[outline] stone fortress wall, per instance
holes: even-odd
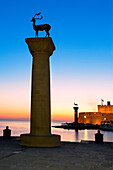
[[[98,112],[105,113],[113,113],[113,105],[98,105]]]
[[[102,121],[113,121],[113,105],[110,104],[110,102],[107,102],[107,105],[100,105],[96,106],[98,107],[98,112],[80,112],[79,114],[78,123],[91,124],[95,124],[93,125],[100,124],[101,124]]]

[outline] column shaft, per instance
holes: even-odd
[[[50,135],[51,133],[51,121],[50,114],[51,116],[50,103],[50,70],[49,61],[49,57],[48,53],[44,52],[40,52],[35,54],[34,54],[33,58],[32,75],[32,86],[31,103],[31,134],[34,135]]]

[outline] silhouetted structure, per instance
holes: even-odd
[[[75,119],[74,122],[77,126],[78,122],[78,110],[79,106],[78,108],[77,104],[74,103],[74,108],[73,106],[74,112]]]
[[[25,39],[25,40],[28,45],[29,50],[31,54],[33,57],[32,77],[31,102],[31,112],[30,129],[30,133],[28,134],[21,134],[21,145],[36,147],[53,147],[60,146],[60,135],[55,135],[51,134],[51,109],[50,90],[50,57],[55,49],[55,47],[51,37],[45,37],[41,38],[29,38]]]
[[[35,14],[31,21],[32,23],[33,21],[33,28],[36,32],[35,38],[37,36],[38,38],[38,31],[42,31],[45,30],[47,34],[46,34],[45,38],[47,35],[49,38],[50,33],[49,35],[49,31],[51,28],[52,27],[48,24],[36,25],[35,24],[36,19],[40,20],[44,17],[41,15],[41,18],[35,18],[36,15],[40,15],[42,13],[40,12],[37,14]]]
[[[100,133],[100,130],[97,131],[99,132],[95,134],[95,143],[99,144],[103,144],[103,134]]]
[[[111,102],[109,101],[107,101],[107,105],[111,105]]]
[[[101,105],[103,105],[104,101],[105,100],[101,99]]]
[[[3,138],[5,139],[9,139],[11,136],[11,131],[8,126],[5,127],[7,128],[3,130]]]

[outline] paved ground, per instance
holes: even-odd
[[[20,146],[20,138],[13,138],[9,140],[3,140],[1,136],[0,139],[0,170],[8,170],[12,169],[17,170],[109,170],[113,169],[113,143],[96,144],[93,142],[80,143],[68,142],[63,142],[61,143],[61,147],[55,148],[38,148],[24,147]]]

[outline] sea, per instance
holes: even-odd
[[[51,133],[53,134],[57,134],[61,136],[61,141],[76,142],[80,142],[85,140],[89,140],[94,141],[95,139],[95,133],[97,133],[97,130],[78,130],[78,132],[77,132],[74,130],[70,130],[59,128],[57,128],[51,127]],[[9,126],[9,129],[11,129],[11,136],[20,136],[20,134],[22,134],[29,133],[30,131],[30,121],[26,121],[4,120],[0,120],[0,136],[3,136],[3,128],[4,130],[6,126]],[[101,131],[101,132],[103,135],[104,142],[113,142],[113,131]],[[65,123],[64,122],[56,121],[52,121],[50,126],[61,125],[61,123]]]

